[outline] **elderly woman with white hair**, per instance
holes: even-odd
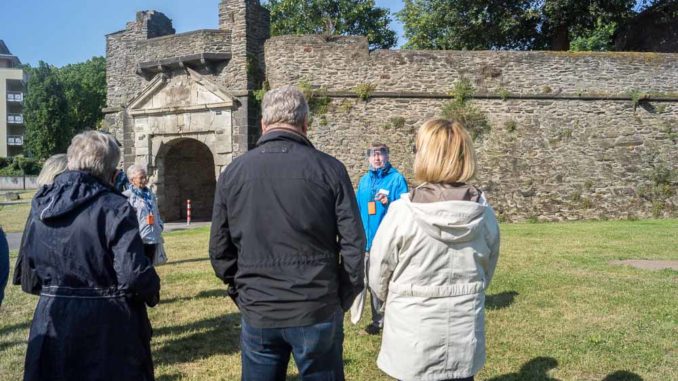
[[[136,212],[139,225],[139,230],[144,246],[144,250],[147,257],[155,264],[162,264],[166,262],[166,258],[162,244],[163,240],[161,235],[164,225],[159,212],[156,197],[149,187],[147,187],[148,180],[146,171],[141,165],[133,164],[127,169],[127,176],[130,180],[130,188],[123,192],[123,195],[127,196],[130,204]]]
[[[160,284],[158,275],[145,255],[134,211],[123,196],[112,189],[112,181],[121,151],[110,136],[96,131],[87,131],[74,137],[67,151],[68,170],[55,178],[52,185],[40,187],[33,199],[20,250],[20,280],[24,291],[40,295],[31,325],[24,372],[24,381],[57,380],[154,380],[150,345],[151,327],[145,307],[158,304]]]

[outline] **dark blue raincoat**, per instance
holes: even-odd
[[[153,306],[158,302],[160,284],[158,276],[144,254],[135,213],[128,203],[126,198],[94,177],[84,172],[70,171],[58,176],[53,185],[43,187],[35,195],[23,238],[14,281],[20,282],[25,291],[40,294],[31,327],[26,357],[24,380],[153,380],[153,366],[150,348],[151,328],[146,311],[146,305]]]

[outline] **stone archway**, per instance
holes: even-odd
[[[186,220],[186,200],[190,199],[192,204],[192,219],[198,221],[206,221],[211,219],[214,193],[216,184],[214,156],[207,145],[195,139],[189,138],[178,138],[164,144],[157,156],[158,179],[157,184],[158,203],[161,215],[166,221]]]

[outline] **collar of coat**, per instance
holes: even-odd
[[[390,162],[386,162],[382,167],[375,169],[370,166],[370,172],[373,176],[382,177],[383,177],[389,173],[392,166]]]
[[[301,144],[309,146],[313,148],[315,147],[313,145],[307,137],[299,133],[297,133],[288,129],[271,129],[258,140],[256,145],[259,146],[271,141],[281,140],[292,141]]]

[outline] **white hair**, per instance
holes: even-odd
[[[57,154],[48,158],[44,163],[41,171],[36,180],[38,186],[49,185],[53,183],[55,178],[60,174],[64,172],[67,168],[67,162],[68,162],[66,154]]]
[[[309,112],[309,108],[306,100],[301,92],[296,87],[290,86],[286,86],[270,90],[265,94],[262,103],[262,123],[266,125],[271,125],[279,123],[288,124],[298,128],[302,128]]]
[[[73,137],[67,151],[68,164],[67,167],[70,170],[77,170],[87,172],[96,177],[107,182],[110,182],[120,159],[120,150],[113,136],[109,134],[96,131],[85,131]]]
[[[146,169],[141,165],[137,164],[133,164],[127,169],[126,174],[127,176],[130,181],[137,176],[137,174],[141,173],[142,172],[147,175]]]

